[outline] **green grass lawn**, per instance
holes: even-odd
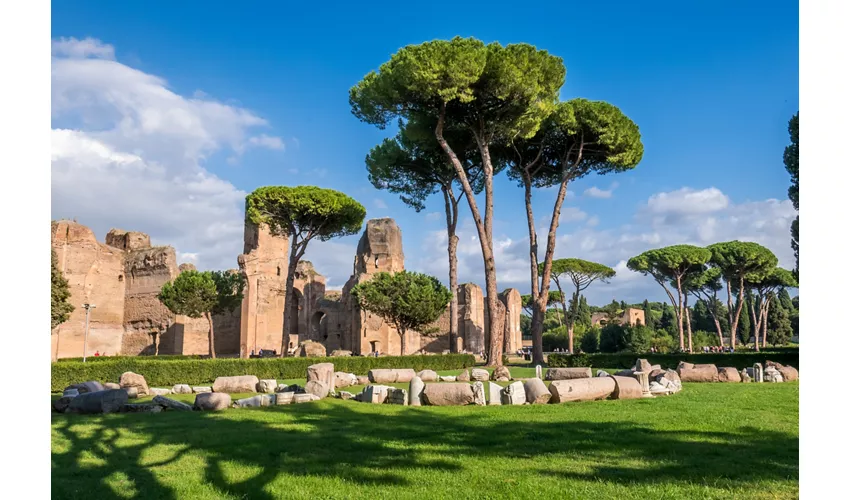
[[[612,401],[507,407],[409,407],[369,404],[329,399],[305,404],[223,411],[218,413],[178,412],[92,416],[52,414],[52,486],[54,498],[234,498],[261,499],[284,498],[409,498],[413,499],[520,498],[672,499],[677,498],[798,498],[798,383],[776,384],[686,384],[681,394],[648,400]],[[181,395],[174,398],[191,402],[194,395]]]

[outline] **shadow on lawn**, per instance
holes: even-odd
[[[177,461],[190,451],[205,459],[204,479],[218,490],[241,498],[273,499],[264,489],[282,472],[295,476],[335,477],[360,485],[408,485],[403,473],[415,468],[426,475],[429,470],[463,471],[464,465],[460,461],[430,460],[419,456],[421,452],[439,453],[448,457],[464,455],[497,459],[524,459],[546,454],[573,455],[585,465],[594,464],[592,472],[581,474],[552,467],[537,471],[542,475],[567,479],[604,480],[626,484],[682,481],[711,484],[721,480],[733,486],[760,480],[786,480],[798,477],[798,438],[784,433],[743,428],[734,433],[662,431],[629,423],[579,421],[527,423],[522,416],[527,407],[510,408],[511,418],[496,420],[484,413],[445,413],[428,409],[401,408],[388,414],[357,410],[347,404],[322,403],[242,410],[238,416],[193,412],[158,415],[112,415],[103,417],[57,416],[54,430],[70,441],[68,452],[52,454],[54,498],[120,498],[104,479],[116,472],[124,472],[142,498],[177,498],[171,487],[160,483],[150,468]],[[226,470],[233,462],[261,470],[256,476],[237,482],[227,479]],[[150,462],[148,451],[154,445],[166,445],[173,456],[161,462]],[[645,460],[637,468],[616,466],[617,460]],[[98,458],[97,464],[80,467],[80,458]],[[120,435],[127,443],[115,444]]]

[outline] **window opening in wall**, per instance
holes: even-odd
[[[281,270],[280,266],[277,266],[277,276],[280,276],[281,274]]]
[[[123,275],[119,275],[118,278],[119,282],[123,281],[124,280],[124,276]]]

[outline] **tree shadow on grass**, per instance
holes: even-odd
[[[178,461],[188,452],[199,452],[204,461],[203,480],[221,492],[242,498],[273,499],[267,488],[282,472],[290,476],[335,478],[361,486],[408,487],[412,469],[418,474],[439,471],[473,474],[460,459],[434,460],[426,455],[473,456],[500,463],[500,459],[532,459],[546,455],[566,457],[592,465],[589,473],[528,464],[525,471],[566,480],[602,480],[623,484],[680,482],[745,486],[755,481],[796,479],[798,472],[798,437],[785,433],[744,428],[733,432],[669,432],[628,422],[559,421],[559,415],[569,415],[564,405],[541,407],[436,408],[380,407],[350,402],[329,401],[307,404],[210,413],[127,414],[100,416],[56,415],[55,433],[69,441],[67,452],[53,454],[54,498],[120,498],[106,478],[118,471],[124,473],[142,498],[176,498],[176,492],[160,481],[151,468]],[[226,471],[237,464],[259,472],[250,478],[230,479]],[[164,445],[171,455],[154,464],[144,454],[156,445]],[[541,413],[553,412],[548,421],[539,421]],[[533,412],[536,420],[530,423],[527,412]],[[493,411],[503,413],[494,419]]]

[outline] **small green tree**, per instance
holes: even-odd
[[[581,292],[586,289],[595,281],[606,282],[617,274],[610,266],[575,258],[566,258],[552,261],[550,267],[551,278],[555,283],[561,296],[564,296],[562,281],[569,280],[574,288],[571,301],[573,305],[578,305]],[[569,339],[569,351],[573,353],[573,345],[574,327],[577,321],[578,311],[573,307],[568,315],[565,304],[561,302],[564,309],[564,314],[567,319],[567,331]],[[541,274],[545,277],[545,267],[547,262],[539,264]]]
[[[51,329],[68,320],[75,308],[69,301],[71,294],[67,280],[58,267],[57,257],[55,251],[51,249]]]
[[[351,293],[361,308],[382,318],[399,332],[401,343],[401,354],[406,355],[406,335],[408,331],[421,329],[440,318],[451,300],[451,292],[434,277],[416,272],[402,271],[395,273],[378,272],[369,280],[355,286]]]
[[[650,306],[649,301],[645,299],[642,305],[642,310],[644,311],[645,323],[648,328],[655,330],[655,322],[654,318],[652,314],[652,310]]]
[[[209,324],[209,352],[211,358],[215,358],[213,315],[233,310],[241,304],[245,283],[243,274],[232,272],[202,272],[190,270],[180,273],[173,281],[165,283],[160,291],[158,298],[172,313],[196,318],[205,317]]]
[[[776,301],[775,294],[770,291],[769,298],[769,302],[775,302],[775,305],[769,309],[766,320],[766,336],[765,340],[774,346],[783,345],[787,343],[793,334],[793,330],[789,311],[782,307],[781,303]]]
[[[274,236],[289,236],[290,252],[284,299],[284,311],[289,311],[292,305],[294,284],[297,266],[306,251],[309,242],[315,239],[326,241],[338,237],[356,234],[360,231],[366,212],[365,208],[355,200],[338,191],[310,186],[289,187],[285,186],[265,186],[257,189],[246,197],[246,218],[256,225],[266,224]],[[281,356],[287,355],[291,327],[289,314],[283,314],[283,335],[281,349]]]
[[[737,335],[743,344],[747,344],[749,340],[754,334],[752,320],[748,314],[741,315],[737,330],[730,335],[730,337]],[[746,311],[750,306],[749,304],[754,300],[751,295],[743,299],[743,303],[742,310]],[[738,307],[737,302],[735,307]]]
[[[582,352],[589,353],[594,353],[599,351],[600,335],[600,330],[597,328],[589,328],[582,337],[580,343],[580,348]]]

